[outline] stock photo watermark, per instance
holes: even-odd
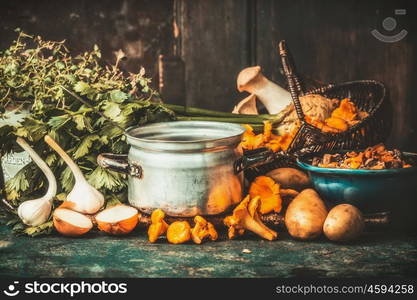
[[[394,43],[400,41],[404,38],[405,38],[408,33],[407,29],[402,29],[398,32],[395,34],[393,34],[397,28],[397,20],[393,17],[386,17],[382,22],[382,26],[384,30],[385,30],[387,34],[382,33],[376,29],[372,29],[371,33],[375,38],[382,42],[387,43]],[[407,14],[406,9],[395,9],[394,12],[395,16],[403,16]]]
[[[9,297],[14,297],[22,293],[23,294],[31,295],[36,294],[55,294],[68,295],[72,297],[79,294],[127,294],[127,283],[108,283],[104,281],[92,283],[83,281],[79,282],[65,283],[67,282],[40,282],[36,281],[31,282],[27,282],[23,284],[19,284],[19,281],[14,281],[8,285],[6,289],[3,290],[3,294]]]

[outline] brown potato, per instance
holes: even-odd
[[[317,193],[317,192],[312,189],[305,189],[296,197],[292,200],[287,209],[285,216],[285,223],[289,233],[292,237],[304,240],[309,240],[318,237],[322,232],[324,223],[328,212],[326,206]]]
[[[359,209],[352,205],[348,204],[340,204],[331,209],[325,221],[323,226],[323,230],[327,238],[333,241],[339,241],[343,242],[350,241],[358,237],[362,233],[364,226],[364,220],[362,214]]]
[[[279,168],[268,172],[265,176],[273,178],[276,183],[280,184],[280,187],[284,189],[292,189],[300,191],[310,186],[310,180],[308,176],[303,172],[297,169],[291,168]]]

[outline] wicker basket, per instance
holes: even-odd
[[[347,82],[339,84],[329,84],[303,93],[302,83],[296,74],[293,61],[284,41],[279,42],[279,52],[281,59],[283,70],[288,82],[289,90],[301,125],[289,148],[285,153],[281,152],[275,154],[275,158],[273,162],[247,170],[245,174],[248,179],[252,179],[275,168],[289,166],[294,167],[296,157],[309,153],[316,152],[322,152],[346,149],[358,149],[367,147],[383,141],[387,126],[380,114],[380,106],[387,97],[387,93],[383,84],[377,81],[371,80],[363,80]],[[305,116],[300,103],[299,96],[309,94],[318,94],[328,98],[335,98],[341,100],[345,98],[349,98],[359,110],[367,112],[368,116],[344,132],[338,133],[325,133],[305,121]]]

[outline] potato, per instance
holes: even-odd
[[[292,189],[300,191],[310,186],[310,180],[308,176],[303,172],[297,169],[291,168],[279,168],[268,172],[265,176],[273,178],[276,183],[280,184],[280,187],[286,189]]]
[[[323,226],[323,230],[327,238],[333,241],[339,241],[343,242],[350,241],[358,237],[362,233],[364,226],[364,220],[362,214],[359,209],[352,205],[348,204],[340,204],[331,209],[327,217]]]
[[[289,233],[292,237],[304,240],[310,240],[316,238],[322,233],[323,227],[328,211],[324,203],[317,193],[317,192],[312,189],[304,189],[299,195],[295,197],[289,205],[285,214],[285,223]]]

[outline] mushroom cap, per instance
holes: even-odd
[[[257,115],[259,114],[256,105],[256,95],[254,94],[250,94],[249,96],[239,102],[234,108],[232,112],[232,113],[239,114],[250,114]]]
[[[253,67],[249,67],[244,69],[238,74],[237,81],[237,89],[241,92],[245,90],[245,86],[258,76],[261,72],[261,67],[259,66],[255,66]]]

